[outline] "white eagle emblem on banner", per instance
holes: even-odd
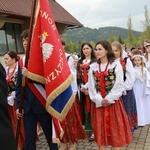
[[[48,36],[47,32],[43,31],[45,32],[38,37],[41,39],[41,44],[40,42],[42,49],[43,58],[44,64],[48,58],[49,59],[52,54],[52,53],[54,46],[52,44],[48,43],[44,43],[44,41],[45,41],[47,36]]]

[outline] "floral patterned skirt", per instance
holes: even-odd
[[[8,112],[10,116],[11,121],[14,133],[14,135],[16,135],[17,125],[17,121],[18,123],[16,116],[16,112],[14,111],[16,111],[14,107],[15,106],[9,106],[8,104]],[[21,120],[20,133],[18,141],[18,148],[23,148],[24,146],[25,138],[24,131],[23,120]]]
[[[113,147],[123,147],[130,143],[132,139],[132,136],[129,123],[126,112],[125,111],[123,107],[122,101],[119,99],[120,100],[116,100],[115,103],[109,106],[105,107],[101,107],[97,108],[95,107],[95,103],[92,103],[92,107],[91,114],[92,125],[95,137],[95,140],[98,146],[104,145],[106,146],[110,145]]]
[[[136,103],[135,96],[133,90],[128,90],[126,95],[122,95],[122,97],[121,97],[123,101],[123,105],[125,110],[127,114],[130,125],[131,131],[133,132],[136,128],[137,130],[138,123],[137,114]]]
[[[83,139],[87,138],[86,137],[86,134],[83,128],[80,117],[78,111],[76,102],[76,100],[73,104],[66,117],[62,122],[60,122],[62,127],[64,131],[64,133],[63,137],[61,141],[63,143],[68,143],[73,144],[78,142],[78,140]]]

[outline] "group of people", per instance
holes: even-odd
[[[121,97],[124,90],[125,92],[124,81],[124,76],[123,69],[120,63],[115,56],[114,52],[110,43],[104,40],[105,41],[100,41],[95,45],[95,49],[88,43],[84,43],[81,47],[81,58],[78,63],[77,68],[77,76],[78,84],[81,89],[82,94],[86,98],[83,99],[80,95],[80,99],[81,103],[84,99],[84,102],[83,104],[85,117],[90,113],[90,120],[85,121],[90,121],[91,127],[93,131],[94,138],[100,150],[104,150],[109,144],[116,150],[130,143],[132,139],[131,129],[130,127],[128,118],[122,103]],[[87,95],[89,98],[89,102],[87,98],[86,100]],[[120,55],[118,58],[122,56]]]
[[[128,50],[128,57],[130,57],[132,61],[134,68],[135,74],[135,78],[133,86],[133,90],[135,95],[137,112],[138,120],[138,126],[144,126],[150,123],[150,117],[149,113],[150,105],[149,99],[150,99],[149,93],[150,91],[149,86],[150,88],[149,82],[150,76],[150,68],[149,70],[150,62],[150,42],[149,40],[145,40],[142,45],[137,48],[133,48],[130,50]]]
[[[146,41],[143,46],[146,52],[142,53],[137,49],[133,49],[134,52],[127,53],[121,44],[117,41],[110,43],[104,40],[96,43],[95,47],[94,49],[90,43],[86,42],[81,45],[80,57],[78,56],[73,56],[66,52],[65,43],[62,39],[62,44],[73,79],[71,85],[74,96],[74,102],[68,113],[63,121],[59,121],[61,127],[64,133],[60,136],[61,133],[57,132],[60,142],[59,144],[53,143],[52,138],[53,131],[52,128],[52,117],[46,110],[40,102],[38,98],[30,88],[29,84],[25,85],[24,92],[24,96],[23,111],[19,111],[22,80],[23,76],[27,77],[28,70],[24,66],[24,62],[25,56],[20,59],[15,52],[11,51],[7,52],[4,56],[4,61],[7,66],[5,70],[1,69],[3,73],[6,72],[6,78],[4,74],[3,76],[6,80],[0,78],[0,80],[6,81],[5,86],[8,90],[8,94],[3,96],[0,92],[0,99],[6,100],[7,96],[7,109],[8,113],[6,117],[10,117],[11,125],[9,121],[9,126],[12,126],[15,137],[16,135],[16,130],[18,119],[21,119],[21,124],[17,149],[36,150],[37,130],[37,126],[39,122],[46,137],[50,150],[76,150],[76,143],[81,139],[87,138],[85,130],[92,130],[92,134],[89,140],[95,140],[98,146],[99,150],[105,150],[110,144],[114,150],[118,150],[120,147],[124,147],[132,141],[132,135],[135,129],[150,123],[150,116],[148,112],[150,107],[150,68],[150,42]],[[21,35],[23,45],[25,52],[27,49],[29,30],[24,30]],[[39,83],[29,80],[30,84],[39,84]],[[0,85],[1,91],[5,88]],[[14,138],[13,133],[11,138]]]
[[[38,98],[31,89],[28,84],[25,84],[24,91],[23,103],[23,107],[21,112],[19,111],[20,107],[22,80],[24,72],[26,72],[26,68],[24,66],[25,55],[24,57],[20,59],[14,51],[8,51],[4,56],[4,60],[6,67],[5,71],[6,75],[5,79],[7,83],[8,87],[6,91],[8,91],[7,98],[7,108],[11,122],[14,133],[15,138],[19,138],[18,139],[17,146],[15,142],[15,144],[18,150],[35,150],[36,148],[36,143],[38,136],[37,131],[38,123],[41,126],[45,135],[50,149],[54,150],[58,150],[58,148],[57,144],[52,142],[52,119],[51,115],[47,112],[43,105],[39,102]],[[23,46],[25,51],[27,50],[28,38],[29,31],[28,29],[23,31],[21,35]],[[18,124],[18,119],[21,119],[21,125],[19,131],[19,136],[17,137],[16,132]],[[33,83],[38,85],[38,83],[34,83],[34,81],[28,81],[32,84]],[[8,150],[12,150],[11,145],[9,149],[5,148]]]
[[[130,143],[132,139],[132,135],[135,130],[146,125],[150,124],[150,116],[148,112],[150,108],[150,74],[149,70],[150,62],[150,41],[145,41],[143,45],[143,53],[138,49],[134,48],[132,53],[127,52],[125,48],[122,44],[117,41],[110,43],[106,40],[97,42],[94,49],[90,43],[86,42],[81,45],[80,58],[73,55],[75,60],[75,64],[77,83],[78,89],[76,102],[77,102],[79,109],[78,109],[81,120],[85,130],[92,129],[93,133],[90,138],[92,137],[96,142],[100,150],[106,149],[107,146],[110,145],[116,150]]]

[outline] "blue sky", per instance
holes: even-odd
[[[146,6],[150,15],[150,0],[112,0],[114,1],[108,0],[59,0],[55,0],[63,7],[79,21],[86,27],[95,28],[110,26],[115,26],[120,27],[127,28],[127,22],[130,15],[132,22],[132,29],[138,31],[143,31],[144,29],[143,22],[145,22],[144,11],[144,6]]]

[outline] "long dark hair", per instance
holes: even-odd
[[[85,59],[85,55],[83,54],[83,50],[82,50],[85,45],[87,45],[92,49],[91,54],[91,60],[95,60],[96,59],[95,54],[93,47],[90,43],[86,42],[84,42],[81,46],[80,54],[81,58],[80,60],[81,62]]]
[[[5,54],[9,55],[13,60],[14,58],[16,62],[19,61],[20,57],[18,56],[16,52],[12,51],[9,51],[6,53]]]
[[[100,41],[96,43],[95,47],[99,44],[101,44],[105,49],[105,51],[106,49],[108,53],[107,54],[108,61],[111,63],[115,60],[115,56],[112,49],[111,45],[108,41],[104,40],[102,41]],[[98,61],[100,61],[99,59]]]

